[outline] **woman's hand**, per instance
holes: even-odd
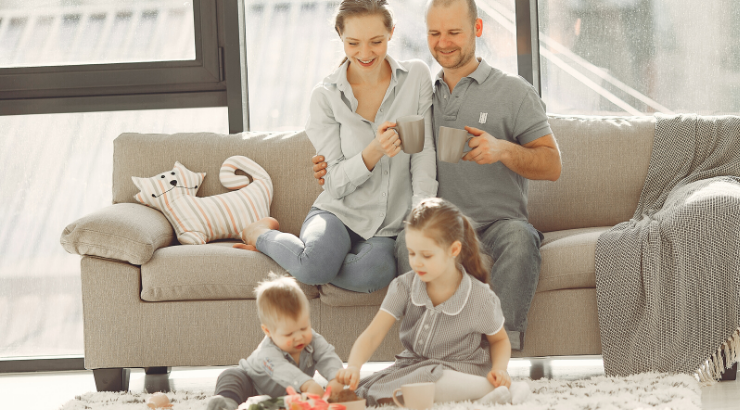
[[[507,371],[498,369],[492,369],[487,375],[487,380],[495,387],[504,386],[508,388],[511,386],[511,379]]]
[[[360,369],[356,366],[350,365],[346,368],[338,371],[336,376],[336,380],[344,385],[348,385],[350,390],[354,391],[358,386],[359,381],[360,377]]]
[[[396,131],[390,127],[396,127],[396,123],[387,121],[379,126],[376,136],[375,141],[378,145],[381,153],[389,157],[393,157],[401,151],[401,141]]]

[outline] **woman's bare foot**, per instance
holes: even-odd
[[[236,248],[250,251],[254,251],[259,252],[254,245],[247,245],[242,243],[238,243],[233,245],[233,248]]]
[[[241,244],[234,245],[234,247],[249,250],[256,250],[256,242],[258,237],[262,234],[270,230],[279,230],[279,223],[275,218],[269,217],[261,219],[246,226],[244,230],[241,233],[241,238],[245,245],[242,248]]]

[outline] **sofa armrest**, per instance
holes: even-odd
[[[80,219],[68,225],[63,231],[60,241],[66,251],[74,254],[95,256],[124,261],[136,265],[147,263],[157,249],[170,245],[176,236],[171,225],[161,212],[143,205],[130,203],[121,203],[110,206]]]

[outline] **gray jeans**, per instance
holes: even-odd
[[[270,257],[299,281],[309,285],[320,285],[330,283],[340,288],[357,292],[370,293],[385,287],[396,277],[396,264],[394,256],[395,237],[372,237],[365,240],[346,226],[340,219],[330,212],[312,208],[303,223],[299,237],[278,231],[269,231],[259,236],[256,245],[258,250]]]
[[[539,279],[541,260],[539,249],[543,235],[525,220],[500,220],[486,227],[480,228],[477,232],[485,251],[495,261],[492,267],[490,279],[491,287],[500,299],[505,321],[505,328],[511,341],[512,349],[520,351],[523,347],[528,313]],[[405,231],[398,236],[396,243],[396,253],[399,273],[411,271],[405,240]]]

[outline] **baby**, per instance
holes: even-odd
[[[311,328],[308,300],[296,282],[294,278],[282,276],[271,273],[267,281],[261,282],[255,289],[258,314],[265,337],[256,349],[248,358],[240,360],[238,367],[225,370],[218,378],[214,397],[209,401],[208,410],[233,410],[250,397],[258,395],[268,395],[274,398],[286,395],[286,387],[291,386],[297,391],[323,395],[324,389],[312,378],[316,370],[329,381],[332,391],[338,392],[345,386],[335,380],[336,373],[344,367],[333,346]]]

